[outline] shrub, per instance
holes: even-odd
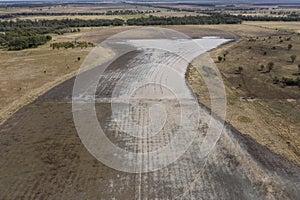
[[[291,55],[290,58],[291,58],[291,62],[294,63],[297,57],[296,55]]]
[[[223,57],[222,56],[218,56],[218,60],[220,63],[223,59]]]
[[[240,65],[236,71],[235,69],[235,74],[241,74],[243,70],[243,67],[241,66]]]
[[[278,84],[280,81],[278,77],[276,77],[278,76],[274,77],[273,82],[274,84]]]
[[[267,65],[268,71],[266,72],[271,72],[274,66],[274,63],[273,62],[269,62]]]
[[[300,86],[300,78],[299,77],[295,79],[291,78],[282,77],[282,83],[287,86]]]

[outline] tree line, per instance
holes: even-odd
[[[133,25],[141,26],[152,25],[176,25],[199,24],[234,24],[241,23],[241,20],[228,15],[215,14],[211,16],[194,16],[172,17],[164,17],[152,16],[139,18],[129,19],[125,21],[121,19],[92,19],[88,20],[78,19],[65,19],[57,20],[59,19],[47,20],[8,20],[0,22],[0,32],[4,32],[0,34],[0,47],[10,50],[20,50],[28,48],[33,48],[46,43],[51,40],[51,36],[45,34],[51,34],[49,33],[59,34],[63,34],[67,32],[76,32],[80,31],[79,27],[91,27],[112,26]],[[55,48],[68,46],[73,47],[73,44],[63,44],[62,46],[57,44]]]
[[[13,50],[21,50],[29,48],[35,48],[39,46],[40,45],[46,44],[47,42],[52,40],[52,37],[49,35],[43,35],[30,31],[16,30],[18,31],[9,31],[0,34],[0,46],[1,48],[5,48],[10,51]]]
[[[113,15],[126,15],[145,14],[149,14],[159,12],[161,11],[159,10],[118,10],[112,10],[114,11],[98,12],[78,12],[74,13],[58,12],[26,12],[14,13],[4,14],[0,15],[0,19],[8,19],[20,17],[35,16],[94,16]]]
[[[300,17],[297,15],[290,15],[285,17],[281,17],[277,16],[279,17],[265,16],[249,16],[243,15],[240,15],[236,16],[236,17],[243,21],[300,21]]]
[[[92,47],[96,46],[94,44],[90,42],[80,41],[74,41],[72,42],[61,42],[51,43],[50,46],[52,49],[58,49],[63,48],[67,49],[72,48],[79,48],[83,49],[84,48]]]
[[[136,18],[128,19],[127,21],[127,25],[147,26],[148,25],[185,25],[206,24],[240,24],[241,20],[237,18],[228,15],[214,14],[210,16],[203,16],[199,15],[195,16],[191,16],[175,17],[177,16],[172,17],[154,16],[150,15],[149,17],[145,18],[144,17],[140,18]]]
[[[59,19],[55,19],[53,20],[21,20],[11,21],[13,20],[5,21],[1,21],[0,26],[0,30],[1,32],[12,31],[20,29],[25,30],[30,30],[35,32],[39,34],[43,34],[54,33],[59,30],[62,30],[70,28],[87,27],[91,27],[112,26],[120,26],[124,24],[124,20],[120,19],[92,19],[88,20],[78,19],[65,19],[57,20]]]
[[[194,16],[172,17],[165,17],[153,16],[129,19],[128,18],[127,22],[121,19],[91,19],[87,20],[81,19],[69,19],[37,20],[17,20],[15,21],[11,20],[5,21],[1,21],[0,26],[0,30],[1,32],[17,30],[18,29],[29,29],[41,34],[53,33],[58,30],[69,28],[88,27],[114,26],[131,25],[164,25],[199,24],[236,24],[241,23],[241,20],[235,17],[228,15],[214,14],[210,16]]]

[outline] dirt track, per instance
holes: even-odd
[[[20,110],[0,128],[1,153],[0,164],[1,178],[0,199],[138,199],[173,199],[177,197],[183,199],[297,199],[299,192],[300,169],[295,165],[276,155],[249,138],[244,136],[227,124],[216,146],[205,160],[199,159],[199,146],[207,132],[209,112],[205,107],[200,107],[201,119],[197,136],[187,152],[178,160],[167,167],[155,172],[132,174],[117,171],[104,165],[89,154],[82,144],[77,134],[73,120],[71,98],[74,79],[70,79],[42,96],[36,101]],[[165,145],[172,139],[172,124],[167,125],[155,139],[139,140],[131,137],[118,130],[112,119],[112,111],[110,105],[100,100],[111,97],[113,87],[120,74],[130,73],[134,63],[145,62],[152,62],[153,54],[147,54],[150,60],[146,60],[142,52],[132,52],[115,61],[106,72],[105,79],[101,81],[97,96],[99,101],[96,105],[97,116],[109,139],[124,148],[135,151],[146,152]],[[162,104],[173,107],[172,115],[176,114],[176,102],[161,98]],[[161,71],[152,72],[149,68],[142,77],[147,77],[151,74],[160,74]],[[142,74],[136,73],[129,79],[128,84]],[[164,81],[163,77],[157,80]],[[176,120],[171,117],[170,121]]]

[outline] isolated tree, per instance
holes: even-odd
[[[294,45],[290,44],[288,46],[288,50],[291,50],[293,46]]]
[[[223,57],[222,56],[218,56],[218,60],[220,63],[223,59]]]
[[[290,58],[291,58],[291,62],[294,63],[297,57],[296,55],[291,55]]]
[[[76,59],[79,61],[82,59],[79,57]]]
[[[300,73],[300,64],[298,64],[298,70]]]
[[[271,72],[274,66],[274,63],[273,62],[269,62],[267,66],[268,68],[268,72]]]

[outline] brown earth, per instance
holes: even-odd
[[[140,174],[130,174],[119,172],[107,167],[90,155],[81,142],[78,136],[74,125],[70,101],[67,97],[71,95],[72,87],[72,78],[51,90],[33,102],[21,109],[0,126],[0,151],[2,156],[0,160],[1,199],[138,199],[150,198],[167,199],[175,195],[182,195],[181,199],[234,199],[296,199],[299,195],[299,183],[300,171],[298,166],[299,156],[293,152],[289,146],[297,142],[297,133],[288,135],[292,141],[288,144],[282,135],[286,132],[274,132],[279,121],[291,125],[288,118],[274,115],[274,110],[268,100],[261,99],[257,101],[240,101],[240,96],[247,94],[247,90],[239,89],[233,89],[235,83],[224,77],[228,95],[227,120],[239,130],[227,125],[218,143],[204,163],[198,160],[195,151],[198,145],[196,140],[191,149],[177,162],[157,172]],[[264,37],[279,35],[278,31],[243,25],[222,25],[218,26],[176,26],[172,28],[189,34],[193,38],[215,35],[238,39],[257,36]],[[225,48],[229,50],[228,59],[223,63],[216,63],[223,73],[221,67],[231,59],[236,60],[229,55],[240,55],[244,46],[236,48],[236,52],[230,48],[247,41],[236,43],[231,43],[213,51],[211,56],[215,59]],[[94,31],[83,36],[78,35],[75,37],[85,38],[90,41],[97,42],[124,28],[118,28],[101,31]],[[201,79],[194,69],[190,68],[188,80],[196,93],[203,95],[206,87],[202,88]],[[110,120],[110,109],[108,104],[103,103],[96,105],[100,123],[104,123]],[[209,107],[207,96],[199,95],[200,102]],[[107,129],[107,134],[113,138],[116,134],[115,130]],[[281,113],[287,112],[288,105],[284,100]],[[45,82],[35,82],[34,87],[39,88],[43,86]],[[61,76],[61,72],[48,78],[53,80],[56,76]],[[124,141],[116,137],[116,142],[120,144]],[[200,131],[206,132],[205,123]],[[19,83],[27,83],[24,78]],[[270,124],[270,115],[274,123]],[[193,65],[197,67],[197,59]],[[167,136],[162,142],[168,141]],[[276,106],[281,102],[275,101]],[[228,31],[222,33],[220,29]],[[256,104],[261,105],[258,110]],[[234,35],[240,33],[239,37]]]
[[[264,199],[268,198],[281,199],[297,199],[298,193],[300,172],[299,167],[280,156],[276,155],[249,137],[245,136],[227,124],[219,141],[207,158],[203,160],[198,158],[199,143],[208,126],[208,121],[203,118],[199,128],[200,133],[186,153],[178,160],[167,167],[154,172],[132,174],[117,171],[104,165],[93,157],[82,144],[75,127],[72,112],[71,96],[74,79],[70,79],[54,88],[30,104],[21,109],[2,125],[0,129],[1,152],[0,167],[1,172],[0,199],[134,199],[171,199],[176,197],[183,199],[234,199]],[[97,117],[107,136],[111,141],[124,148],[136,147],[141,141],[127,136],[121,131],[111,125],[111,105],[106,103],[96,103]],[[136,54],[128,54],[116,61],[111,65],[106,77],[107,81],[99,85],[106,90],[96,95],[102,96],[112,92],[113,77],[119,74],[118,70],[127,71],[126,64]],[[156,142],[148,138],[142,142],[151,148],[162,143],[167,143],[170,139],[169,132],[164,132]],[[206,116],[207,110],[202,107],[202,116]],[[137,150],[145,153],[147,148],[140,148]],[[93,69],[84,73],[94,75]]]

